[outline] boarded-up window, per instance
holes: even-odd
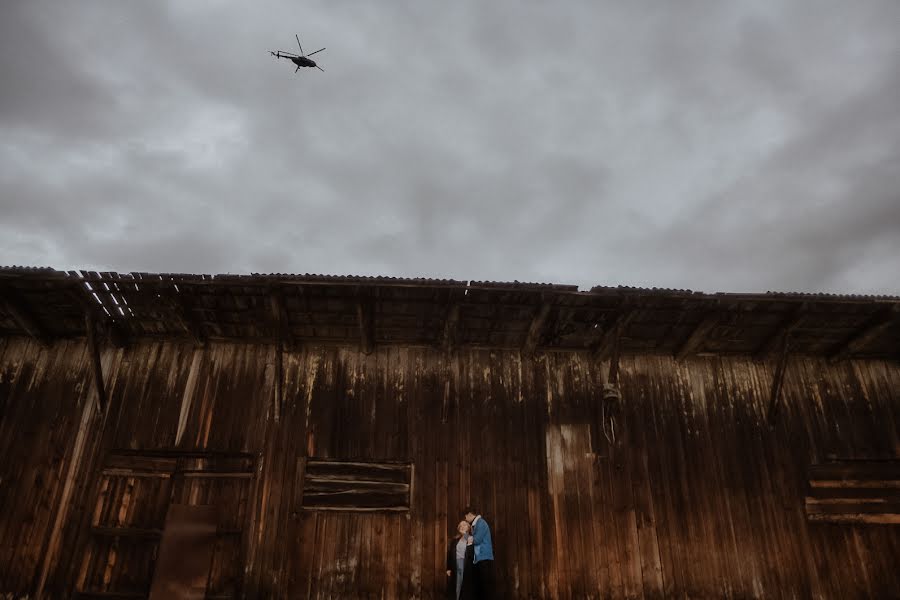
[[[900,460],[866,461],[855,460],[851,461],[838,461],[810,466],[809,494],[806,499],[806,512],[809,521],[843,523],[900,524]]]
[[[91,500],[90,542],[83,556],[74,558],[83,566],[76,584],[76,598],[146,598],[153,586],[154,597],[171,598],[205,597],[210,598],[238,597],[244,578],[244,529],[249,526],[253,507],[251,495],[256,462],[252,454],[173,449],[111,450],[102,464],[96,495]]]
[[[308,459],[306,463],[303,484],[302,508],[312,510],[357,511],[409,511],[412,476],[412,466],[408,463],[383,463]]]

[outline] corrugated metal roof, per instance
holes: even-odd
[[[357,321],[366,310],[374,321],[370,334],[380,343],[439,345],[447,335],[448,322],[462,330],[457,337],[463,345],[517,348],[538,328],[538,347],[554,350],[582,350],[606,343],[610,330],[622,331],[623,351],[675,353],[700,329],[704,337],[697,351],[723,353],[757,353],[802,312],[802,323],[791,326],[797,351],[813,354],[846,354],[888,357],[900,356],[900,297],[768,292],[763,294],[705,293],[682,289],[596,286],[585,292],[572,285],[536,283],[308,274],[218,274],[81,272],[14,266],[0,269],[0,335],[39,334],[48,338],[83,335],[85,307],[134,336],[179,336],[187,334],[196,339],[274,340],[273,302],[283,302],[292,339],[314,342],[356,343],[361,335]]]

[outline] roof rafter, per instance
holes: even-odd
[[[458,344],[461,307],[459,303],[454,303],[449,306],[445,320],[441,342],[444,351],[449,354],[455,351]]]
[[[781,322],[776,329],[760,346],[754,354],[754,359],[757,361],[765,360],[779,345],[785,338],[789,338],[805,319],[810,308],[810,302],[802,302],[785,318]]]
[[[274,331],[277,338],[289,344],[293,342],[291,334],[290,319],[286,307],[283,291],[280,287],[273,286],[269,294],[269,301]]]
[[[711,331],[721,322],[722,316],[719,310],[712,310],[705,315],[688,336],[679,346],[673,355],[678,362],[695,353]]]
[[[360,350],[366,354],[370,354],[374,351],[375,345],[375,302],[374,298],[366,296],[361,296],[358,300],[356,305],[357,311],[357,317],[360,336]]]
[[[862,349],[870,342],[878,337],[900,318],[900,304],[892,304],[891,306],[880,311],[868,319],[861,328],[851,335],[848,339],[832,350],[829,360],[833,362],[847,359]]]
[[[522,353],[526,356],[533,356],[540,341],[545,324],[553,306],[552,304],[545,302],[539,307],[530,324],[528,333],[521,349]]]
[[[767,412],[767,419],[770,424],[774,424],[776,418],[779,410],[785,372],[787,368],[790,346],[790,335],[781,337],[779,358],[773,378],[770,393],[770,400]]]
[[[3,285],[0,289],[0,302],[5,310],[11,316],[15,323],[31,337],[44,346],[49,345],[52,337],[47,329],[43,324],[39,322],[16,291],[11,288]]]
[[[638,315],[638,310],[636,306],[626,307],[627,303],[623,302],[623,305],[618,313],[609,327],[604,330],[598,341],[590,346],[590,350],[593,355],[601,360],[605,360],[613,350],[613,347],[619,343],[619,339],[630,323]]]

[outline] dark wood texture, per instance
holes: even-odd
[[[897,305],[893,305],[874,315],[857,331],[848,339],[834,350],[831,357],[832,361],[838,361],[848,358],[875,339],[885,334],[900,318],[900,310]]]
[[[155,561],[153,579],[148,596],[149,600],[203,600],[207,595],[208,578],[216,541],[216,531],[219,518],[215,505],[170,504],[159,546],[158,555]]]
[[[96,323],[92,312],[86,312],[85,316],[86,330],[86,338],[91,361],[94,387],[97,395],[97,405],[98,409],[101,413],[104,411],[107,401],[104,379],[103,377],[99,346],[96,340]]]
[[[754,362],[749,356],[692,356],[676,362],[672,354],[636,354],[624,347],[618,359],[619,406],[613,439],[595,435],[602,388],[610,365],[585,351],[541,353],[525,360],[518,350],[487,350],[461,345],[450,355],[436,342],[431,348],[378,344],[368,356],[357,345],[359,330],[351,312],[352,341],[345,346],[307,344],[283,352],[283,409],[277,424],[273,416],[276,344],[210,342],[197,350],[192,340],[137,340],[127,348],[100,347],[108,404],[104,414],[83,410],[91,392],[92,364],[85,340],[58,340],[45,349],[28,337],[0,337],[0,594],[33,595],[46,565],[45,597],[144,597],[149,590],[158,538],[169,504],[218,505],[222,511],[210,573],[209,596],[259,598],[441,598],[446,544],[465,504],[475,502],[493,528],[499,590],[505,598],[670,597],[715,598],[882,598],[900,594],[900,529],[894,525],[816,522],[808,519],[810,467],[837,456],[847,459],[896,459],[900,454],[900,367],[895,361],[851,360],[832,365],[825,356],[793,356],[782,377],[779,418],[772,426],[766,419],[775,364]],[[309,459],[413,464],[409,512],[344,512],[303,510],[305,462]],[[56,516],[62,514],[57,543],[52,541]],[[703,343],[715,346],[717,333]]]
[[[522,352],[525,356],[530,357],[534,355],[542,336],[546,321],[553,307],[549,304],[542,304],[530,324],[528,333],[522,348]]]
[[[404,463],[377,463],[346,461],[326,461],[306,458],[302,499],[302,508],[309,510],[380,511],[408,511],[410,506],[411,476],[411,465]]]
[[[790,338],[788,334],[781,338],[781,347],[772,380],[769,405],[767,413],[767,417],[770,422],[774,422],[777,417],[780,404],[781,393],[783,385],[785,372],[788,366]]]
[[[713,312],[704,316],[702,320],[692,329],[690,334],[679,346],[675,353],[676,360],[682,360],[688,356],[696,352],[710,332],[718,325],[722,318],[718,312]]]
[[[806,503],[806,512],[809,520],[817,522],[900,525],[900,459],[879,461],[834,461],[810,466],[810,485]]]
[[[20,296],[12,289],[6,286],[0,285],[0,304],[10,318],[18,327],[35,340],[44,345],[48,344],[50,340],[50,336],[44,326],[38,322]]]
[[[248,523],[247,501],[254,472],[254,456],[246,453],[164,448],[149,450],[116,449],[107,453],[101,463],[96,494],[88,497],[91,514],[84,549],[77,566],[74,585],[78,594],[89,597],[99,594],[140,594],[144,597],[151,593],[151,584],[165,587],[165,579],[153,584],[158,572],[156,568],[174,505],[182,511],[199,510],[216,515],[217,522],[208,534],[216,538],[210,542],[210,560],[204,557],[210,593],[235,595],[242,587],[242,534]]]

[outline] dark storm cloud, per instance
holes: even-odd
[[[0,262],[128,270],[216,272],[322,272],[668,286],[712,290],[810,290],[900,293],[896,275],[900,268],[900,39],[896,34],[900,5],[890,2],[607,3],[449,3],[203,3],[88,2],[71,5],[19,1],[0,6]],[[267,49],[293,50],[298,31],[307,51],[328,46],[319,56],[326,73],[309,69],[294,76],[290,65],[267,56]]]

